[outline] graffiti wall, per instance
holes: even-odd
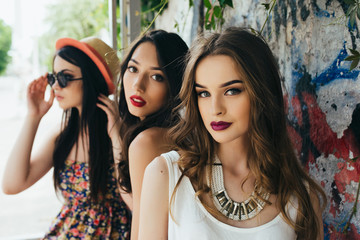
[[[348,7],[343,0],[280,0],[276,5],[263,34],[267,39],[278,60],[284,80],[284,95],[288,104],[288,128],[300,160],[311,176],[323,186],[328,198],[328,203],[323,215],[324,223],[325,239],[360,239],[360,213],[352,216],[347,234],[344,229],[350,217],[351,212],[354,207],[360,180],[360,158],[356,159],[360,154],[360,72],[359,68],[349,71],[350,63],[344,60],[349,54],[349,48],[357,48],[359,41],[359,30],[357,26],[350,28],[345,16]],[[259,30],[265,21],[266,13],[262,3],[266,0],[233,0],[234,8],[225,9],[225,26],[249,26]],[[172,21],[163,17],[157,27],[161,27],[171,31],[177,31],[173,28]],[[168,12],[172,12],[171,0],[167,15],[175,15]],[[198,20],[194,19],[184,24],[193,24]],[[184,12],[188,11],[186,7],[188,3],[184,1]],[[191,13],[196,16],[196,12]],[[181,22],[181,18],[176,21]]]

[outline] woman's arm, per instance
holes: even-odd
[[[163,138],[164,133],[163,129],[157,128],[152,128],[144,131],[139,134],[133,141],[130,145],[129,150],[129,164],[131,181],[133,200],[133,213],[132,220],[131,239],[138,239],[139,229],[140,203],[141,193],[143,180],[145,169],[150,162],[156,157],[162,153],[166,151],[163,146],[164,145]]]
[[[157,240],[167,239],[168,233],[168,220],[169,198],[169,179],[168,168],[164,158],[162,157],[158,157],[151,162],[146,169],[144,177],[143,186],[141,195],[140,212],[139,237],[138,239]]]
[[[44,101],[44,96],[47,84],[46,76],[43,76],[30,83],[27,89],[27,98],[28,112],[23,126],[19,136],[15,143],[8,160],[4,173],[2,186],[3,190],[6,194],[16,194],[28,188],[37,181],[51,169],[52,165],[52,156],[54,149],[54,144],[56,136],[52,136],[50,140],[45,143],[40,149],[39,153],[35,155],[32,155],[32,149],[34,140],[40,121],[52,105],[54,98],[54,93],[52,90],[49,101]]]

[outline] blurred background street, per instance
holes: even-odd
[[[53,187],[52,176],[52,172],[49,172],[45,177],[28,189],[21,193],[16,195],[6,195],[0,190],[0,239],[25,239],[34,236],[41,236],[47,230],[50,225],[52,220],[60,210],[61,204],[57,198]],[[0,107],[1,111],[0,120],[0,178],[2,182],[4,168],[13,145],[20,132],[26,112],[25,94],[26,84],[22,79],[0,77]],[[44,136],[48,130],[56,126],[61,119],[61,112],[56,103],[56,101],[51,109],[41,122],[34,145],[35,152],[37,147],[44,140]]]
[[[5,24],[11,27],[12,31],[12,42],[10,51],[11,61],[6,70],[0,77],[0,184],[2,181],[3,173],[8,157],[17,137],[22,134],[20,132],[26,112],[26,87],[29,82],[37,76],[46,72],[47,67],[40,63],[38,42],[36,41],[47,28],[44,26],[43,19],[45,16],[45,6],[53,1],[36,0],[32,1],[16,0],[12,1],[0,0],[0,19]],[[55,194],[52,178],[52,172],[50,172],[33,186],[21,193],[16,195],[6,195],[0,190],[0,240],[23,239],[35,239],[42,236],[46,232],[50,225],[53,218],[55,218],[61,207],[61,203]],[[37,147],[44,139],[44,135],[50,129],[55,127],[61,120],[61,111],[55,101],[53,106],[49,112],[42,120],[34,144],[34,151]]]

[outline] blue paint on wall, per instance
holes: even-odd
[[[338,55],[334,60],[330,66],[326,69],[319,75],[314,78],[313,78],[312,82],[315,83],[317,88],[318,88],[331,82],[335,80],[344,79],[351,79],[354,81],[356,80],[360,72],[359,70],[355,70],[349,71],[350,63],[351,62],[347,62],[341,66],[341,64],[348,55],[344,43],[344,46],[340,51]]]

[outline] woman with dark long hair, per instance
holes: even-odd
[[[180,94],[184,111],[184,119],[171,129],[170,135],[173,141],[173,151],[163,154],[152,162],[146,169],[141,200],[140,233],[139,239],[291,239],[323,239],[323,231],[320,200],[326,201],[323,190],[305,172],[296,157],[287,132],[286,120],[281,82],[276,61],[266,42],[261,38],[246,30],[232,27],[221,33],[214,33],[207,37],[200,37],[191,48],[182,88]]]
[[[121,65],[119,82],[120,88],[116,99],[119,105],[119,113],[120,117],[119,126],[119,140],[117,145],[113,145],[114,151],[118,150],[118,160],[119,178],[119,182],[122,189],[126,192],[132,195],[132,200],[128,203],[133,207],[131,239],[137,239],[141,187],[144,173],[146,166],[158,155],[169,150],[167,144],[166,135],[167,129],[173,126],[180,119],[178,111],[172,114],[173,109],[178,105],[179,101],[177,97],[181,87],[185,65],[185,58],[188,48],[186,44],[177,34],[168,32],[161,30],[154,30],[144,34],[134,41],[128,52],[125,56]]]
[[[129,239],[131,215],[121,198],[115,175],[111,137],[113,133],[112,124],[108,123],[106,113],[98,107],[103,107],[101,99],[114,92],[115,87],[113,81],[116,77],[119,61],[111,48],[98,38],[90,37],[79,41],[69,38],[59,39],[56,43],[56,52],[53,62],[53,72],[40,77],[29,84],[27,91],[28,112],[20,135],[9,158],[6,168],[3,181],[3,191],[8,194],[16,194],[28,188],[40,179],[53,167],[55,188],[60,191],[64,200],[64,205],[44,239]],[[33,141],[40,121],[52,105],[54,97],[64,111],[62,125],[60,131],[50,136],[48,141],[36,153],[32,153]],[[47,83],[52,87],[49,101],[44,99]]]

